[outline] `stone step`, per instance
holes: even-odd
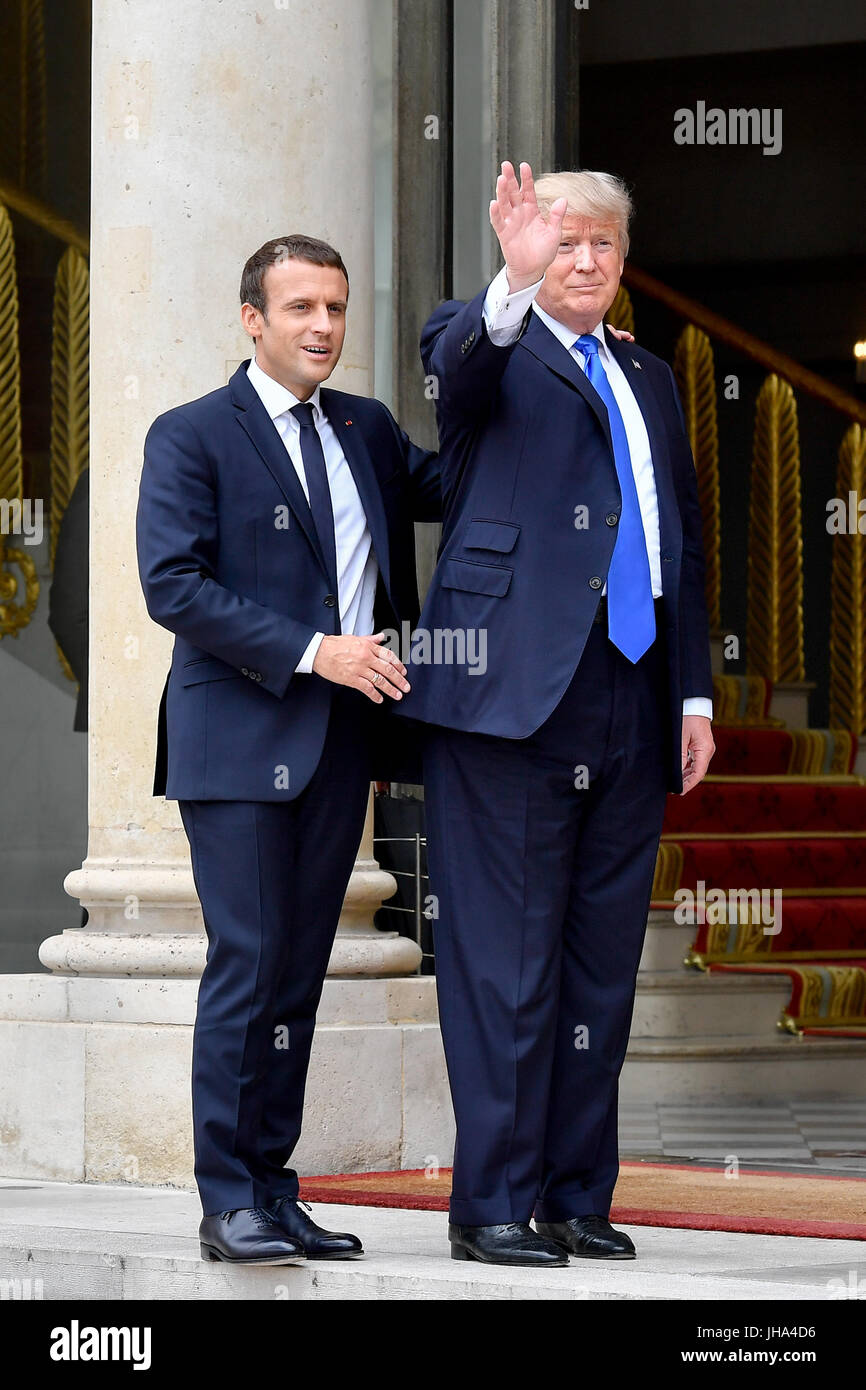
[[[327,1228],[357,1232],[365,1245],[365,1258],[348,1261],[313,1261],[278,1267],[232,1266],[201,1261],[196,1231],[201,1210],[196,1195],[150,1188],[55,1184],[25,1188],[0,1182],[0,1297],[52,1301],[296,1301],[663,1300],[715,1303],[720,1300],[795,1301],[830,1298],[836,1274],[844,1281],[862,1250],[858,1242],[623,1225],[639,1249],[637,1261],[615,1262],[574,1259],[566,1266],[545,1272],[452,1261],[449,1253],[446,1213],[315,1204],[313,1217]]]
[[[795,1094],[805,1099],[822,1099],[836,1092],[852,1098],[866,1097],[866,1041],[854,1039],[810,1039],[764,1032],[749,1036],[731,1037],[706,1034],[687,1038],[631,1038],[620,1082],[620,1098],[631,1102],[652,1100],[658,1103],[766,1098]]]
[[[672,909],[654,909],[649,912],[639,971],[672,970],[682,967],[687,954],[695,939],[696,929],[695,925],[680,925],[674,921]]]
[[[678,970],[643,971],[639,974],[631,1032],[632,1039],[655,1039],[694,1038],[703,1035],[727,1036],[732,1039],[761,1034],[773,1039],[777,1021],[790,996],[790,984],[784,976],[713,974],[693,968],[682,967]]]

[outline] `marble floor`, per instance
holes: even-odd
[[[743,1165],[771,1162],[774,1166],[813,1171],[866,1174],[866,1100],[830,1097],[824,1100],[783,1100],[702,1104],[630,1103],[620,1104],[620,1151],[622,1157],[659,1157],[722,1161],[733,1153]]]

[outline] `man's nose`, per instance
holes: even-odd
[[[575,268],[579,270],[588,270],[592,268],[594,262],[591,245],[578,245],[575,250]]]

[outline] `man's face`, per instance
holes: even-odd
[[[616,224],[592,223],[580,216],[569,214],[564,218],[558,251],[547,271],[537,298],[538,306],[579,334],[592,331],[609,310],[618,290],[624,265]]]
[[[242,326],[255,338],[257,362],[263,370],[276,379],[301,400],[309,399],[316,387],[330,376],[339,359],[345,334],[348,288],[344,274],[336,267],[320,266],[296,259],[290,259],[267,268],[264,277],[267,317],[247,303],[241,307]]]

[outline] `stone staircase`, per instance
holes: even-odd
[[[639,972],[630,1040],[619,1089],[623,1101],[681,1102],[794,1095],[803,1098],[843,1093],[866,1098],[866,1050],[861,1039],[823,1039],[817,1044],[774,1029],[790,991],[784,977],[713,974],[685,967],[684,961],[694,936],[694,926],[676,924],[672,912],[655,910],[650,912]]]

